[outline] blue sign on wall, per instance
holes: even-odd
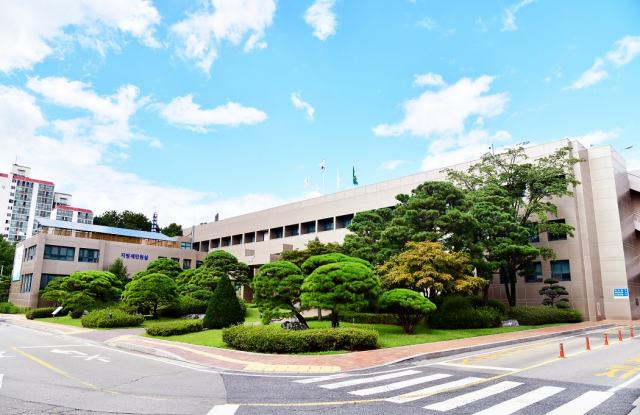
[[[613,289],[614,299],[627,299],[629,298],[628,289],[626,288],[615,288]]]

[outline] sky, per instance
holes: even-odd
[[[464,1],[406,0],[206,0],[198,1],[176,0],[24,0],[0,2],[0,172],[6,172],[13,162],[32,167],[32,177],[54,181],[56,190],[73,194],[73,204],[99,213],[110,210],[158,213],[161,227],[173,222],[186,226],[211,221],[218,212],[221,219],[349,188],[353,167],[361,186],[478,158],[493,144],[498,149],[520,142],[543,143],[569,137],[588,145],[611,145],[626,159],[629,169],[640,168],[640,2],[633,0],[609,2],[582,0]],[[324,191],[320,162],[326,165]]]

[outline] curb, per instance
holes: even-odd
[[[458,348],[449,349],[433,352],[423,353],[389,362],[382,364],[356,369],[341,371],[336,373],[344,373],[372,369],[399,363],[408,363],[444,357],[471,352],[533,341],[542,340],[555,337],[560,337],[600,329],[604,329],[616,326],[616,324],[606,323],[605,324],[583,328],[570,330],[554,333],[538,335],[525,338],[515,339]],[[158,348],[136,345],[123,342],[105,342],[106,345],[133,351],[176,360],[193,364],[212,367],[226,371],[233,371],[247,373],[263,373],[263,372],[229,369],[189,360]],[[308,374],[311,372],[294,372]]]
[[[0,319],[0,322],[3,322],[7,324],[14,325],[20,327],[29,329],[42,331],[58,335],[67,335],[67,333],[59,330],[41,326],[33,324],[23,323],[19,321],[9,319],[9,320]]]

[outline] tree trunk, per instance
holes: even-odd
[[[482,287],[483,292],[483,307],[488,307],[489,289],[490,284],[487,284]]]
[[[332,328],[338,328],[339,326],[338,313],[336,310],[332,310]]]
[[[294,312],[296,317],[300,323],[306,325],[304,326],[308,327],[308,323],[307,323],[305,318],[296,310],[294,308]]]
[[[433,303],[435,303],[435,299],[437,294],[436,290],[432,288],[429,288],[428,299]]]
[[[321,322],[322,320],[322,309],[318,307],[318,321]]]
[[[511,292],[510,285],[510,281],[511,283],[509,276],[506,271],[502,270],[500,270],[500,275],[503,279],[505,288],[505,291],[509,305],[512,307],[515,305],[515,298],[514,293]]]

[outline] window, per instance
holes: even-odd
[[[45,273],[41,274],[40,287],[41,290],[45,289],[48,284],[55,278],[68,276],[69,275],[49,274],[43,274]]]
[[[530,283],[543,282],[542,267],[542,266],[541,262],[535,262],[527,269],[532,273],[525,275],[525,281],[526,283]]]
[[[548,240],[550,241],[567,240],[567,235],[563,233],[559,234],[555,234],[550,232],[548,234]],[[565,224],[565,219],[562,219],[558,220],[548,221],[548,223],[552,223]]]
[[[203,261],[200,261],[196,260],[196,269],[201,267],[202,265],[203,267]]]
[[[46,245],[44,251],[44,259],[66,261],[73,261],[75,254],[75,248],[58,246]]]
[[[99,261],[99,250],[80,248],[79,251],[78,262],[98,263]]]
[[[300,227],[296,226],[295,227],[291,229],[291,236],[298,236],[299,234],[299,228]]]
[[[191,268],[191,259],[183,259],[183,269],[186,270]]]
[[[329,231],[334,229],[334,224],[333,220],[329,221],[326,221],[324,224],[324,231]]]
[[[180,261],[179,258],[171,258],[171,260],[179,264]]]
[[[34,259],[36,253],[36,249],[37,245],[35,245],[33,246],[28,248],[26,257],[26,261],[30,261]]]
[[[181,245],[181,249],[190,250],[191,250],[191,243],[189,242],[182,242]]]
[[[560,260],[558,261],[551,261],[551,273],[552,278],[556,279],[559,281],[571,281],[571,277],[569,260]]]
[[[25,274],[22,279],[20,292],[23,293],[29,293],[31,292],[31,288],[32,278],[33,274]]]

